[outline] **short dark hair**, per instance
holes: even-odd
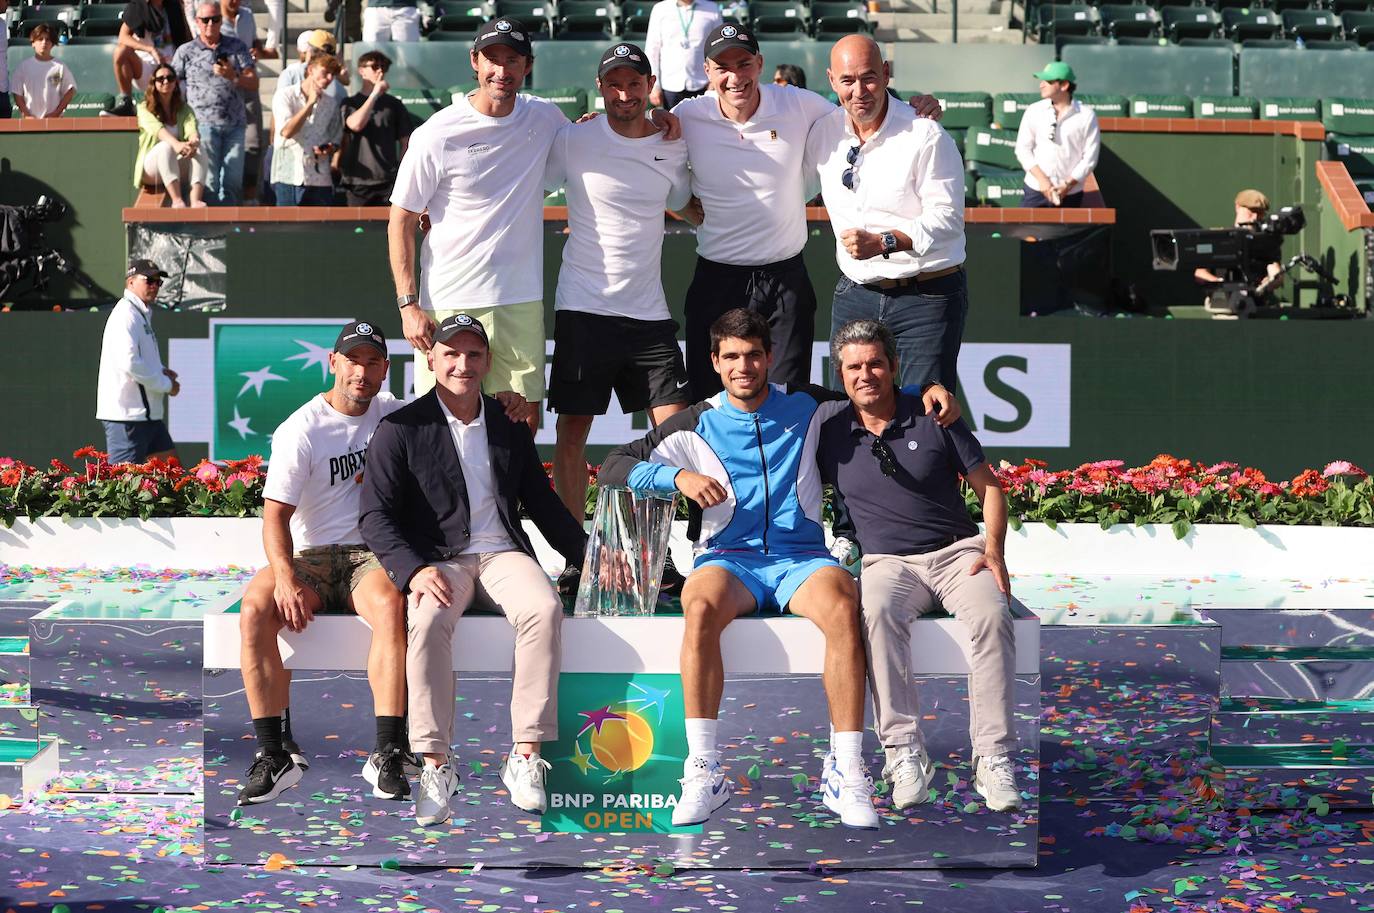
[[[792,86],[803,89],[807,87],[805,73],[798,65],[787,63],[783,63],[778,65],[775,71],[775,77],[782,77],[786,83]]]
[[[719,354],[721,340],[728,338],[751,339],[759,339],[765,353],[771,353],[771,332],[768,323],[759,313],[743,308],[736,308],[722,314],[710,327],[710,350],[713,355]]]
[[[369,66],[380,70],[384,73],[388,71],[393,62],[381,51],[373,50],[365,53],[358,58],[357,63],[358,66]]]
[[[52,27],[48,24],[44,22],[40,22],[31,29],[27,38],[31,44],[36,42],[41,38],[46,38],[50,41],[55,41],[57,40]]]

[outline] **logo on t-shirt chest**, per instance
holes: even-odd
[[[330,471],[330,486],[346,483],[351,480],[361,484],[366,455],[366,446],[359,450],[349,452],[339,456],[331,457],[329,461]]]

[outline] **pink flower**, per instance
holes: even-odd
[[[155,494],[158,490],[158,486],[156,482],[150,479],[145,479],[141,482],[140,487],[143,491]]]
[[[1089,464],[1091,469],[1115,469],[1124,466],[1124,461],[1120,460],[1100,460]]]
[[[1237,463],[1230,462],[1221,462],[1203,469],[1205,473],[1214,475],[1219,474],[1228,470],[1235,470],[1239,468]],[[1232,473],[1233,477],[1237,474]]]
[[[1349,475],[1362,478],[1368,475],[1362,470],[1349,461],[1341,460],[1330,462],[1323,470],[1321,475],[1326,478],[1339,475]]]
[[[221,474],[218,465],[208,461],[203,461],[195,470],[195,477],[200,481],[206,483],[212,482],[218,480]]]
[[[242,481],[245,486],[249,486],[256,480],[260,478],[259,474],[251,472],[236,472],[227,476],[224,480],[224,487],[229,489],[235,482]]]
[[[1202,490],[1200,485],[1194,479],[1186,478],[1181,481],[1180,486],[1184,494],[1189,497],[1193,497],[1199,494]]]

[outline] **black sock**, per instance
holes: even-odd
[[[405,718],[401,716],[384,716],[378,715],[376,719],[376,749],[381,750],[389,745],[397,748],[406,749],[407,745],[403,744],[405,725]]]
[[[261,718],[254,718],[253,723],[259,745],[263,752],[269,754],[279,754],[284,753],[283,741],[282,722],[281,718],[274,716]]]
[[[281,717],[282,729],[282,737],[286,740],[294,741],[291,724],[289,705],[288,707],[284,709]]]

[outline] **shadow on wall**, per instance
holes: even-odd
[[[24,172],[15,171],[11,158],[0,158],[0,205],[30,206],[45,195],[61,203],[67,211],[56,222],[45,222],[37,226],[42,238],[30,234],[27,253],[35,253],[40,249],[57,251],[71,271],[82,277],[81,283],[61,274],[68,270],[58,270],[50,259],[47,271],[51,279],[44,291],[31,291],[33,282],[23,281],[17,285],[18,300],[31,305],[45,302],[60,303],[76,298],[84,302],[99,303],[112,301],[118,297],[86,277],[72,235],[72,228],[79,224],[79,215],[71,203],[57,188]],[[88,283],[85,298],[78,295],[83,283]],[[5,301],[15,300],[13,296],[7,295]]]

